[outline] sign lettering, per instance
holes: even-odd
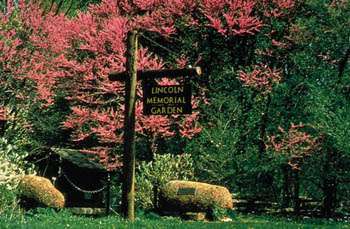
[[[143,106],[144,108],[143,113],[146,115],[160,115],[183,114],[191,114],[192,110],[191,101],[191,84],[177,85],[169,85],[165,86],[159,85],[155,83],[148,83],[143,86]]]

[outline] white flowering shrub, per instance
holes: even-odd
[[[13,145],[8,143],[7,139],[3,138],[0,138],[0,186],[5,186],[7,190],[12,190],[16,188],[21,177],[25,174],[24,167],[25,163],[23,159],[27,156],[27,153],[20,153],[17,147]]]
[[[5,186],[7,190],[12,190],[16,188],[20,179],[23,174],[24,176],[24,171],[15,164],[14,164],[7,159],[4,155],[0,155],[0,186]]]
[[[0,214],[15,209],[17,205],[16,194],[17,190],[16,189],[23,175],[27,173],[33,173],[33,168],[26,163],[24,159],[28,154],[27,152],[19,149],[19,147],[8,142],[7,138],[0,138],[0,194]]]

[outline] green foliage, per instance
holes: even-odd
[[[228,217],[228,212],[230,212],[226,209],[218,207],[213,207],[215,208],[211,209],[210,215],[211,220],[217,221],[221,220],[226,217]]]
[[[45,109],[42,109],[41,104],[33,104],[30,108],[27,119],[31,124],[32,128],[31,133],[31,137],[35,144],[41,147],[51,147],[53,146],[58,147],[67,145],[67,142],[69,142],[69,131],[63,128],[62,124],[68,114],[70,113],[69,104],[65,97],[64,93],[58,92],[55,97],[55,103],[51,106]]]
[[[151,209],[156,207],[156,203],[153,202],[157,198],[156,196],[162,185],[166,184],[169,180],[194,180],[193,162],[191,156],[187,154],[178,155],[176,156],[169,154],[154,154],[154,161],[148,162],[141,162],[137,169],[136,182],[136,198],[137,206],[142,209]]]
[[[317,196],[318,199],[324,199],[334,198],[328,203],[334,208],[338,206],[340,201],[345,201],[349,198],[350,188],[348,181],[350,173],[348,165],[350,161],[349,151],[350,147],[348,140],[350,136],[350,115],[349,117],[350,105],[348,96],[349,74],[350,76],[349,56],[346,56],[350,49],[349,43],[350,33],[349,29],[343,29],[349,26],[350,21],[348,16],[350,12],[349,2],[337,3],[332,6],[327,4],[323,1],[307,1],[307,7],[304,8],[311,15],[306,18],[300,18],[297,22],[301,32],[294,34],[300,45],[300,49],[296,54],[292,54],[297,71],[302,72],[305,76],[307,87],[305,110],[311,124],[315,127],[322,139],[321,148],[317,155],[310,158],[310,162],[304,168],[309,172],[304,174],[304,189],[309,189],[313,186],[313,191],[307,194],[311,196]],[[308,38],[304,40],[302,34],[306,34]],[[325,207],[331,208],[325,203]],[[336,192],[337,198],[334,197]],[[314,182],[306,182],[311,180]],[[319,196],[320,192],[323,196]]]
[[[262,117],[262,111],[266,110],[267,99],[263,96],[257,95],[252,91],[241,87],[233,68],[227,68],[214,73],[211,77],[214,83],[210,95],[209,105],[203,107],[203,131],[199,136],[189,141],[185,148],[185,152],[191,154],[194,159],[195,171],[196,177],[201,181],[225,186],[232,192],[241,196],[260,196],[267,192],[270,195],[277,195],[278,191],[278,182],[274,182],[274,179],[279,180],[278,171],[278,164],[275,160],[271,160],[271,155],[265,154],[260,155],[259,148],[259,127]]]
[[[86,10],[90,3],[91,4],[95,4],[101,2],[100,0],[41,0],[41,6],[48,11],[51,9],[54,12],[58,13],[62,13],[69,16],[74,16],[78,13],[77,12],[82,10]]]
[[[12,217],[13,214],[17,214],[19,213],[18,202],[16,194],[16,191],[11,189],[6,185],[2,184],[0,179],[0,194],[1,192],[0,199],[0,215],[5,215],[8,217]],[[1,162],[1,158],[0,160]],[[1,173],[0,175],[1,177]]]
[[[222,97],[223,101],[219,98],[212,101],[212,106],[206,112],[213,112],[208,123],[209,126],[204,128],[200,135],[189,142],[185,148],[185,152],[193,155],[195,167],[195,171],[200,181],[204,181],[213,184],[218,184],[230,187],[234,179],[235,169],[238,165],[236,161],[232,160],[237,152],[236,144],[239,142],[239,130],[235,127],[237,126],[238,106],[232,101],[227,100]]]
[[[310,94],[310,103],[308,108],[313,115],[314,124],[318,129],[322,133],[326,133],[329,137],[333,139],[334,145],[337,149],[346,153],[350,153],[350,144],[348,140],[350,137],[350,104],[347,100],[343,95],[335,91],[331,93],[326,89],[322,89],[313,87]]]

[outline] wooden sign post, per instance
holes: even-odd
[[[127,72],[117,73],[113,72],[109,74],[109,80],[114,81],[125,81],[125,99],[124,134],[123,170],[122,201],[122,212],[125,218],[129,219],[130,221],[134,221],[135,217],[135,116],[136,94],[136,86],[137,80],[162,78],[163,77],[174,78],[184,76],[197,76],[201,74],[200,67],[183,69],[163,70],[137,71],[137,60],[138,38],[138,31],[132,31],[128,33],[127,44]],[[159,90],[170,92],[171,89],[166,89],[164,88]],[[180,87],[174,86],[179,91],[183,90]],[[167,114],[165,111],[161,114]]]
[[[127,45],[127,64],[128,76],[125,80],[125,104],[124,127],[124,139],[123,170],[123,178],[124,180],[122,188],[122,206],[124,217],[128,218],[129,220],[134,221],[135,216],[134,215],[135,210],[134,208],[135,192],[134,194],[135,186],[135,140],[135,113],[136,95],[137,73],[137,58],[138,40],[138,36],[137,31],[133,31],[128,34]]]

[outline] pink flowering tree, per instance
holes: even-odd
[[[72,130],[72,139],[80,143],[92,138],[96,138],[103,147],[94,149],[88,148],[86,152],[94,153],[105,159],[113,144],[122,142],[124,84],[120,82],[110,82],[107,77],[111,71],[125,71],[125,41],[127,32],[134,29],[155,32],[166,38],[170,38],[177,33],[177,23],[191,27],[204,27],[212,29],[223,36],[234,37],[251,36],[261,31],[266,24],[266,17],[284,17],[294,9],[294,0],[261,1],[243,0],[238,1],[228,0],[164,0],[130,1],[102,0],[100,4],[88,6],[87,11],[77,13],[77,17],[69,18],[55,10],[43,10],[34,2],[26,3],[20,0],[16,10],[12,1],[8,1],[8,9],[5,15],[1,15],[2,25],[7,25],[9,20],[15,17],[19,25],[12,29],[2,30],[0,46],[1,50],[0,61],[4,70],[11,73],[15,79],[25,82],[36,94],[32,102],[41,102],[43,109],[53,104],[56,92],[63,91],[67,96],[72,112],[63,124],[65,128]],[[151,149],[156,150],[156,140],[177,135],[187,138],[191,138],[200,132],[201,128],[198,123],[199,113],[196,109],[201,99],[193,98],[194,114],[183,116],[142,116],[142,102],[137,103],[136,113],[137,117],[136,130],[139,136],[146,136],[151,139]],[[240,71],[239,78],[246,85],[264,91],[270,91],[273,83],[279,82],[281,78],[280,70],[261,64],[254,66],[251,71]],[[145,47],[141,47],[139,51],[138,69],[159,69],[167,67],[164,61]],[[182,66],[186,64],[186,57],[178,57]],[[28,98],[28,93],[22,92],[21,98]],[[138,84],[138,96],[142,97],[142,92]],[[164,79],[159,83],[168,84],[168,80]],[[263,11],[263,16],[257,13]],[[275,45],[281,45],[278,40]]]
[[[153,12],[129,18],[138,12],[128,6],[126,2],[104,1],[99,5],[90,6],[88,11],[79,13],[77,17],[69,19],[62,14],[57,14],[53,12],[45,12],[37,5],[33,3],[26,4],[22,1],[17,10],[11,9],[2,18],[4,27],[10,18],[16,16],[20,24],[17,28],[6,31],[0,44],[2,52],[0,58],[4,71],[10,72],[16,80],[29,81],[36,93],[34,101],[41,102],[43,110],[54,103],[54,96],[57,91],[64,91],[71,105],[72,112],[63,125],[73,131],[73,141],[81,142],[95,136],[104,147],[85,149],[84,152],[96,154],[111,170],[121,165],[116,158],[109,158],[109,150],[113,144],[122,142],[124,84],[120,82],[112,82],[108,80],[108,74],[113,71],[125,71],[125,39],[128,31],[141,28],[152,31],[158,32],[165,36],[174,33],[174,20],[183,10],[188,8],[185,2],[175,5],[168,2],[152,5],[136,4],[133,8],[143,10],[149,10]],[[166,138],[171,137],[178,133],[185,137],[190,138],[201,131],[197,121],[199,116],[198,111],[185,117],[175,116],[142,116],[142,103],[138,102],[137,107],[137,116],[136,131],[140,136],[145,135],[154,138]],[[145,48],[140,48],[139,53],[138,69],[159,69],[164,67],[163,61]],[[139,85],[137,96],[141,96],[142,92]],[[21,34],[25,34],[25,39],[20,39]],[[162,83],[168,83],[165,78]]]

